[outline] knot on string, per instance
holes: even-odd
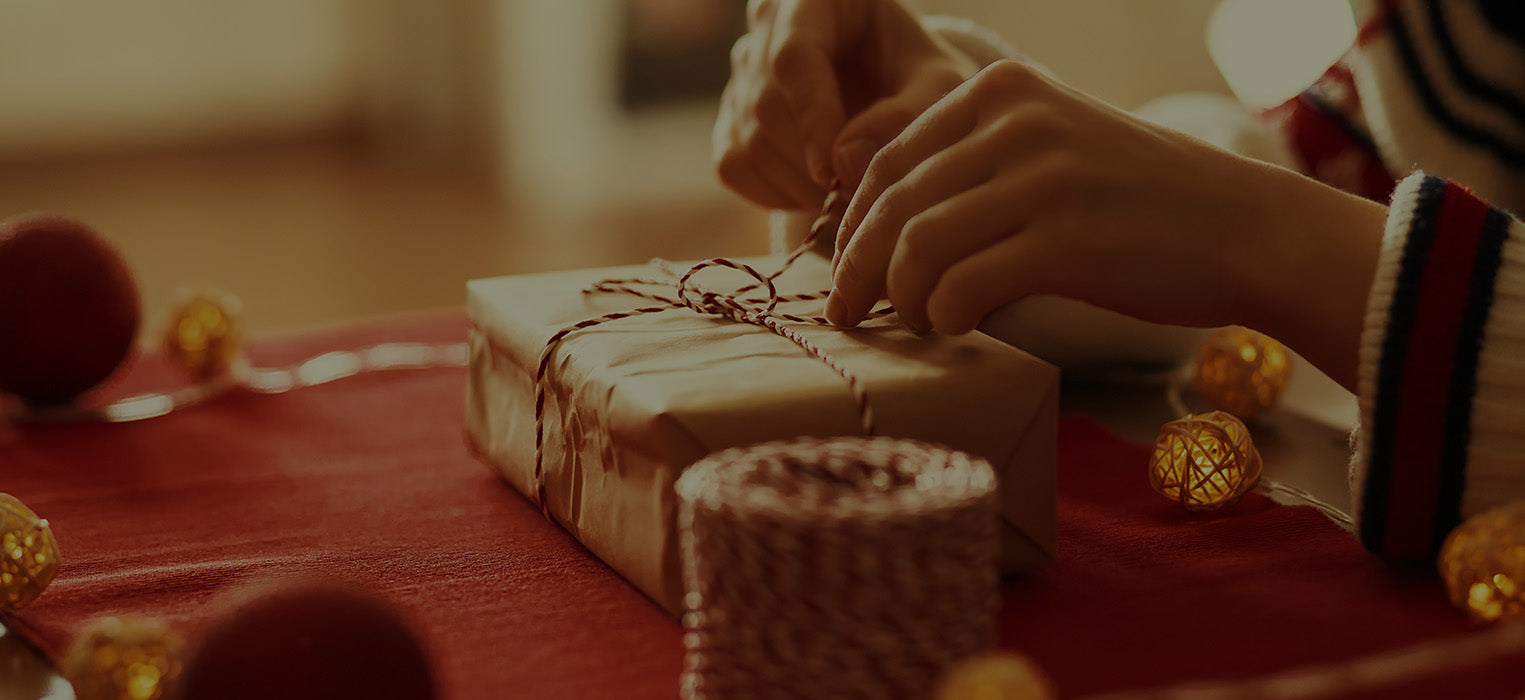
[[[779,303],[824,299],[829,292],[819,291],[780,296],[774,282],[794,264],[835,218],[840,196],[833,185],[820,214],[811,226],[810,232],[775,272],[766,276],[750,265],[726,258],[714,258],[697,263],[679,276],[667,261],[654,260],[653,265],[667,273],[668,279],[639,278],[602,280],[589,286],[583,293],[623,293],[654,301],[660,304],[606,314],[569,325],[549,337],[536,369],[534,497],[547,519],[552,518],[546,496],[546,476],[544,468],[544,411],[546,378],[555,349],[565,337],[580,330],[630,317],[687,307],[697,313],[764,328],[790,341],[828,366],[842,378],[854,396],[863,436],[876,435],[873,415],[866,393],[855,375],[785,322],[829,326],[829,321],[821,316],[801,316],[777,312]],[[694,278],[698,272],[713,267],[729,268],[751,276],[755,281],[728,292],[720,292],[700,285]],[[893,310],[887,306],[869,315],[876,317],[891,314]],[[675,289],[675,297],[656,292],[652,288]],[[747,296],[754,291],[760,295]]]
[[[723,258],[715,258],[703,261],[691,267],[677,282],[677,303],[700,314],[720,316],[736,322],[761,325],[762,319],[772,314],[781,300],[771,277],[765,276],[750,265]],[[699,272],[710,267],[722,267],[748,273],[756,282],[736,289],[730,293],[722,293],[700,286],[693,278]],[[742,298],[742,294],[757,289],[766,289],[766,298]]]

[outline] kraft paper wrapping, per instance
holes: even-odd
[[[543,465],[547,513],[605,562],[674,615],[681,609],[682,587],[677,547],[675,481],[681,470],[713,451],[791,437],[857,435],[861,424],[852,393],[841,376],[791,342],[759,327],[675,309],[611,322],[574,333],[557,345],[547,376]],[[1058,369],[978,332],[958,337],[914,335],[889,317],[848,331],[802,324],[793,326],[851,371],[866,388],[880,434],[938,443],[987,458],[1001,481],[1003,571],[1014,574],[1051,564],[1055,547],[1055,465]],[[535,368],[548,339],[563,327],[604,314],[652,305],[650,301],[619,293],[582,293],[589,284],[609,278],[662,277],[648,265],[480,279],[468,282],[468,312],[472,322],[466,422],[470,445],[518,491],[535,498]],[[781,293],[813,291],[829,287],[828,262],[808,254],[776,282]],[[752,280],[730,271],[706,272],[698,279],[714,289],[732,289]],[[785,305],[779,310],[804,315],[819,314],[821,301]],[[747,259],[760,271],[772,272],[782,258]]]

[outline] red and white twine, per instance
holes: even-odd
[[[870,436],[876,433],[873,414],[866,391],[853,373],[798,331],[784,324],[832,325],[825,317],[793,315],[777,311],[778,304],[825,299],[828,290],[781,296],[773,282],[786,272],[837,217],[842,198],[834,186],[806,237],[773,273],[765,276],[750,265],[725,258],[714,258],[700,262],[679,275],[669,262],[658,260],[652,264],[678,281],[647,278],[610,279],[597,282],[585,289],[584,293],[623,293],[660,303],[591,318],[563,328],[551,336],[540,356],[536,371],[535,420],[535,500],[550,518],[543,461],[545,385],[553,354],[562,340],[576,332],[617,320],[682,308],[740,323],[758,326],[789,340],[828,366],[842,378],[854,396],[863,435]],[[749,275],[756,281],[729,292],[719,292],[700,285],[693,279],[697,273],[707,268],[729,268]],[[877,317],[893,313],[887,306],[874,311],[870,316]],[[652,287],[677,290],[675,297],[653,291]],[[761,292],[756,296],[744,296],[753,292]]]
[[[993,617],[998,603],[996,475],[985,460],[942,447],[899,438],[805,438],[717,452],[688,468],[676,484],[684,584],[685,665],[680,688],[684,698],[929,698],[936,682],[953,662],[988,649],[993,644]]]

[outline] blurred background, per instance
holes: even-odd
[[[242,296],[254,331],[462,304],[466,279],[528,271],[765,252],[766,214],[725,192],[712,176],[709,133],[731,43],[743,28],[743,0],[268,0],[252,3],[209,3],[199,0],[0,0],[0,218],[45,209],[83,218],[118,243],[138,276],[148,318],[153,319],[180,285],[206,282]],[[1217,0],[919,0],[917,9],[971,17],[998,31],[1061,78],[1128,109],[1165,94],[1188,91],[1229,92],[1206,50],[1205,27]]]

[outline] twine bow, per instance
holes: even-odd
[[[840,193],[833,187],[806,237],[775,272],[766,276],[750,265],[725,258],[708,259],[693,266],[680,275],[667,261],[655,260],[653,264],[668,274],[668,279],[639,278],[603,280],[590,285],[583,293],[624,293],[654,301],[660,304],[607,314],[566,326],[551,336],[541,354],[536,371],[535,422],[535,498],[545,515],[550,518],[543,461],[545,380],[555,348],[568,335],[595,326],[622,319],[681,308],[739,323],[758,326],[789,340],[828,366],[846,382],[855,397],[862,435],[871,436],[876,432],[872,409],[866,392],[855,375],[795,329],[783,324],[832,325],[822,316],[801,316],[777,312],[778,304],[823,299],[828,296],[827,290],[781,296],[773,282],[793,266],[833,220],[840,200]],[[750,275],[756,281],[727,293],[710,289],[699,284],[694,278],[699,271],[715,267],[728,268]],[[893,309],[886,306],[871,313],[870,318],[893,314]],[[648,287],[676,289],[675,297],[652,291]],[[760,295],[746,296],[754,291]]]

